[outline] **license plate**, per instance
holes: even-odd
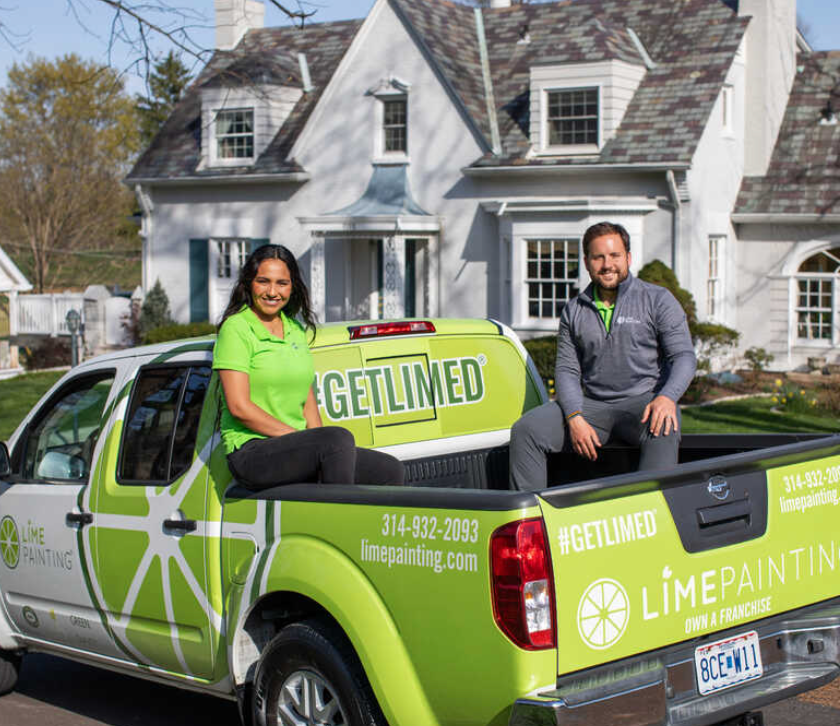
[[[763,669],[757,632],[753,631],[697,647],[695,651],[695,666],[699,693],[703,695],[718,691],[762,676]]]

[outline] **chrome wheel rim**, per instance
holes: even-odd
[[[280,723],[286,726],[345,726],[348,721],[331,684],[318,674],[307,670],[298,670],[288,676],[282,686],[277,708]]]

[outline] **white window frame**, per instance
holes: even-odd
[[[392,76],[386,79],[381,80],[377,86],[368,90],[366,95],[373,97],[374,101],[373,118],[373,164],[406,164],[410,163],[409,151],[411,147],[411,119],[410,84]],[[386,134],[385,113],[385,105],[391,101],[402,101],[405,105],[405,150],[386,151],[385,138]]]
[[[798,346],[809,346],[832,347],[838,345],[838,327],[840,323],[838,316],[840,288],[840,258],[830,253],[838,247],[836,246],[815,250],[800,262],[793,277],[793,297],[791,309],[794,344]],[[799,336],[800,324],[800,314],[814,312],[820,314],[829,313],[829,337],[810,338]],[[800,297],[803,293],[807,296],[815,293],[809,291],[801,292],[799,285],[803,283],[816,283],[821,286],[827,284],[830,297],[830,306],[826,307],[819,305],[812,307],[808,304],[800,306]],[[816,272],[802,271],[801,267],[809,260],[819,255],[823,255],[833,260],[836,265],[833,272]],[[817,295],[826,294],[820,290]]]
[[[382,138],[382,146],[383,154],[387,156],[398,155],[404,157],[408,156],[408,116],[409,112],[407,95],[382,97],[381,99],[382,109],[382,124],[381,128]],[[389,124],[387,121],[387,106],[392,103],[402,103],[404,116],[402,124]],[[401,128],[403,132],[403,149],[387,149],[388,130],[392,128],[398,129]]]
[[[707,318],[711,321],[721,323],[724,318],[724,264],[726,243],[728,239],[726,235],[709,235],[708,240],[707,296],[706,303]]]
[[[545,316],[540,313],[536,316],[532,315],[530,308],[532,299],[530,295],[530,285],[535,284],[539,286],[546,284],[556,285],[570,284],[575,290],[580,290],[581,282],[581,271],[583,266],[582,251],[582,239],[577,236],[554,236],[531,235],[521,238],[522,281],[523,317],[526,323],[542,326],[549,322],[554,329],[560,314]],[[552,244],[563,243],[566,253],[563,264],[567,272],[569,264],[568,255],[568,250],[571,245],[577,245],[577,277],[554,277],[552,268],[552,277],[543,279],[539,274],[540,257],[538,256],[536,277],[530,277],[528,268],[529,262],[529,247],[531,243],[541,244],[546,243]],[[552,295],[551,304],[555,311],[558,298]],[[544,302],[541,292],[538,298],[538,304],[540,308]],[[556,248],[553,248],[549,264],[554,265],[554,252]],[[571,294],[566,299],[566,303],[575,295]]]
[[[542,89],[541,100],[541,125],[540,134],[542,141],[542,152],[560,155],[585,155],[598,153],[603,139],[603,96],[601,84],[593,84],[584,86],[549,86]],[[596,92],[597,110],[597,138],[595,143],[567,144],[551,144],[549,140],[550,136],[549,131],[550,127],[549,110],[551,94],[560,93],[572,93],[577,91],[592,91]]]
[[[256,129],[256,111],[255,107],[241,106],[243,107],[221,108],[213,109],[212,114],[210,154],[211,165],[216,167],[239,166],[250,166],[256,161],[257,138]],[[251,118],[252,130],[250,134],[225,134],[226,137],[243,137],[251,136],[252,150],[252,155],[247,157],[220,157],[218,152],[220,139],[217,133],[219,118],[220,114],[250,112]]]

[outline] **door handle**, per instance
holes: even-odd
[[[197,528],[197,523],[195,520],[185,519],[174,519],[170,518],[163,521],[164,529],[172,530],[183,533],[194,532]]]
[[[82,526],[92,524],[93,520],[93,514],[89,512],[68,512],[66,515],[66,523],[69,525],[78,525]]]

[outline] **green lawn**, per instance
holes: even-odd
[[[6,441],[23,418],[46,391],[63,375],[63,371],[51,371],[47,372],[27,374],[6,380],[0,380],[0,440]]]
[[[712,405],[691,407],[682,410],[682,424],[684,433],[840,433],[840,419],[837,415],[818,408],[799,413],[785,411],[779,412],[770,410],[774,405],[769,398],[750,398],[740,400],[723,402]]]

